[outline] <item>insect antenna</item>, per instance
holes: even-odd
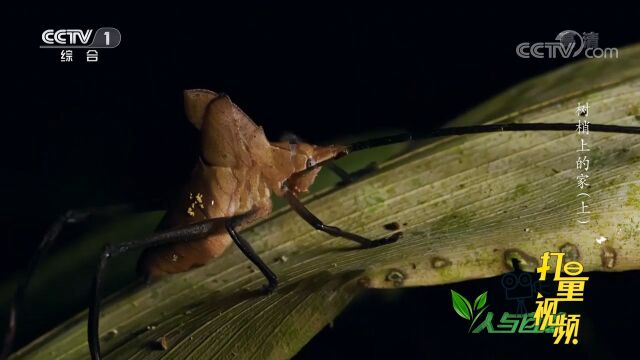
[[[340,154],[335,158],[316,163],[300,172],[305,173],[319,167],[328,165],[338,158],[353,152],[377,147],[416,140],[423,140],[437,137],[508,131],[512,132],[521,131],[576,131],[578,124],[572,123],[508,123],[504,124],[493,124],[453,127],[440,128],[427,131],[421,131],[409,133],[403,133],[360,141],[347,145],[345,152]],[[589,131],[626,134],[640,134],[640,127],[636,126],[602,125],[600,124],[588,124]]]
[[[410,133],[406,133],[371,139],[353,143],[347,146],[348,152],[352,152],[370,148],[404,142],[414,140],[419,140],[444,136],[463,135],[481,133],[511,131],[576,131],[578,124],[558,123],[512,123],[508,124],[494,124],[441,128],[428,131]],[[633,134],[640,134],[640,127],[632,126],[604,125],[592,124],[588,125],[590,131],[614,133]]]

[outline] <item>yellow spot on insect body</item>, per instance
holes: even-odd
[[[192,217],[195,217],[195,209],[197,205],[200,209],[204,209],[203,194],[199,193],[196,193],[195,198],[195,201],[191,202],[191,203],[187,209],[187,214]],[[194,198],[194,197],[193,193],[189,193],[189,200],[193,200]],[[213,206],[213,202],[212,200],[212,204]]]

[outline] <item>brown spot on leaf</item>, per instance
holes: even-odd
[[[168,336],[162,336],[151,343],[153,349],[158,350],[165,351],[169,349],[169,341],[167,337]]]
[[[453,263],[451,261],[445,258],[439,257],[436,256],[431,259],[431,266],[436,269],[442,268],[445,267],[449,266]]]
[[[111,330],[105,334],[104,339],[106,341],[107,341],[111,340],[117,336],[119,332],[118,331],[117,329],[113,329]]]
[[[393,282],[394,286],[398,287],[402,285],[402,284],[406,278],[407,277],[405,273],[400,270],[396,269],[391,269],[384,280]]]
[[[361,286],[366,288],[370,287],[371,281],[371,280],[369,277],[365,276],[362,277],[358,279],[358,284]]]
[[[395,231],[400,229],[400,224],[397,222],[390,222],[392,223],[388,223],[384,225],[383,224],[384,229],[391,231]]]
[[[609,246],[604,246],[603,245],[601,254],[602,266],[606,269],[612,269],[615,267],[617,256],[615,249]]]
[[[565,258],[570,261],[575,261],[579,260],[580,256],[577,246],[573,244],[569,243],[565,243],[565,244],[561,246],[559,250],[564,253],[565,253]]]
[[[513,248],[504,250],[504,262],[508,270],[514,270],[514,261],[516,262],[519,269],[523,271],[534,272],[539,265],[538,263],[538,259],[534,257],[527,254],[521,250]]]

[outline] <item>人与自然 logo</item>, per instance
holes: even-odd
[[[491,334],[497,333],[508,334],[552,334],[555,344],[577,344],[580,319],[580,314],[570,314],[560,311],[559,305],[564,302],[583,302],[585,284],[589,278],[584,276],[579,276],[583,270],[583,265],[576,261],[565,261],[565,253],[559,252],[545,252],[541,257],[541,266],[537,267],[536,272],[541,275],[536,279],[529,273],[516,270],[502,276],[501,283],[505,293],[505,299],[517,301],[517,313],[503,312],[501,316],[491,311],[486,311],[489,307],[489,300],[488,291],[479,294],[472,303],[460,293],[451,290],[452,305],[455,313],[469,322],[468,333],[476,334],[485,332]],[[551,280],[556,285],[555,292],[549,291],[547,276],[549,270],[553,270],[555,274]],[[534,300],[537,306],[535,312],[527,312],[524,300]],[[556,296],[550,297],[544,295],[549,293]],[[555,261],[555,267],[551,267]]]

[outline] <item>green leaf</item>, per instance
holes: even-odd
[[[467,320],[471,320],[472,310],[470,304],[466,298],[453,290],[451,290],[452,300],[454,310],[462,317]]]
[[[481,308],[485,305],[487,298],[487,291],[484,292],[475,299],[473,309],[477,311],[477,310]]]

